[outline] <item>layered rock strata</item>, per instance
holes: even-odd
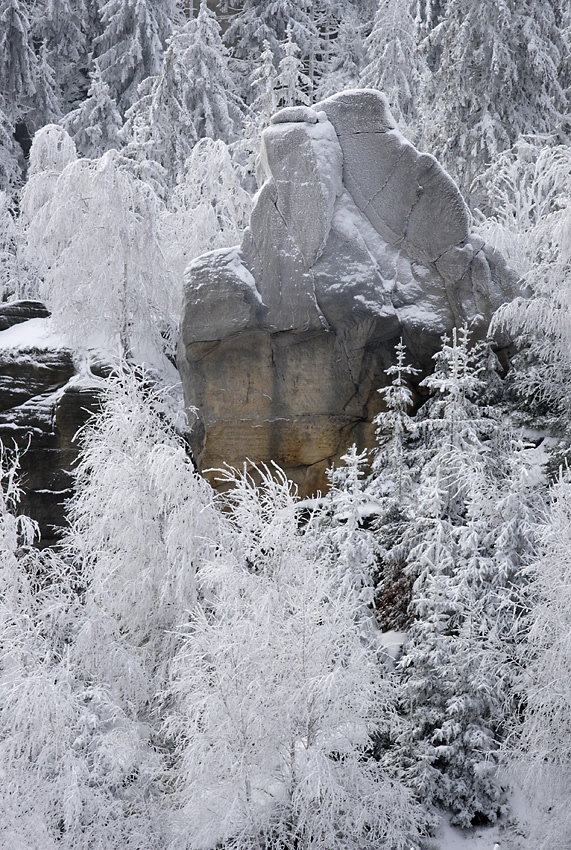
[[[37,521],[41,531],[41,545],[53,544],[59,536],[59,528],[65,524],[65,504],[72,492],[72,470],[79,448],[73,436],[98,405],[98,386],[78,380],[73,353],[50,329],[46,307],[38,302],[15,302],[0,305],[0,439],[8,452],[15,447],[19,450],[22,497],[19,510]]]
[[[391,364],[395,342],[402,336],[415,365],[426,375],[444,332],[466,323],[482,337],[497,306],[517,295],[516,278],[501,257],[470,232],[470,215],[456,185],[431,155],[418,152],[397,129],[383,95],[373,90],[346,91],[313,106],[287,108],[276,114],[262,136],[257,193],[250,222],[240,246],[205,254],[192,263],[186,273],[179,362],[186,402],[193,419],[193,450],[200,469],[273,460],[283,467],[306,495],[326,486],[325,470],[354,441],[362,448],[374,442],[372,420],[382,405],[377,390],[386,384],[385,369]]]

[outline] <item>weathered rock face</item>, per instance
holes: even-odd
[[[47,309],[39,302],[16,302],[0,305],[0,439],[8,450],[16,444],[20,454],[21,511],[39,522],[42,545],[52,544],[58,535],[57,529],[65,523],[64,505],[72,490],[72,465],[78,454],[78,445],[72,438],[98,404],[98,387],[77,381],[76,368],[72,352],[52,335],[46,325]]]
[[[250,224],[240,247],[207,253],[187,269],[179,362],[188,408],[197,408],[193,449],[200,468],[274,460],[287,470],[305,495],[326,486],[325,470],[354,440],[361,447],[373,445],[372,420],[381,407],[377,390],[386,384],[384,370],[390,365],[395,342],[402,336],[414,363],[426,375],[444,332],[466,323],[482,336],[496,307],[517,295],[516,277],[497,254],[470,232],[470,214],[455,184],[432,156],[420,153],[398,132],[383,96],[374,90],[344,92],[311,107],[294,107],[277,112],[262,139],[259,185]]]

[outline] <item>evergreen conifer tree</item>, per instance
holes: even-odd
[[[477,816],[495,821],[505,803],[495,769],[502,730],[505,726],[507,686],[504,663],[511,650],[504,643],[511,641],[515,575],[520,555],[514,547],[513,562],[506,558],[509,520],[498,520],[498,513],[515,481],[512,474],[505,476],[505,463],[497,451],[500,424],[471,400],[480,384],[468,345],[467,330],[443,344],[434,374],[423,382],[434,394],[422,423],[426,441],[414,515],[408,530],[412,543],[406,566],[413,581],[411,609],[415,616],[401,662],[403,674],[403,705],[408,706],[412,725],[411,739],[401,742],[405,756],[405,772],[420,797],[451,808],[455,822],[467,828]],[[523,524],[523,506],[519,514]]]
[[[520,134],[550,132],[559,124],[566,109],[566,102],[558,77],[564,45],[555,20],[556,0],[516,0],[489,0],[476,4],[463,0],[447,0],[443,10],[441,23],[429,32],[424,48],[438,58],[423,90],[425,143],[469,194],[473,178],[502,151],[510,148]]]
[[[228,65],[228,51],[221,39],[221,28],[214,13],[209,9],[206,0],[202,0],[197,17],[189,20],[172,38],[165,54],[161,71],[154,84],[148,103],[148,153],[164,167],[171,185],[183,177],[185,164],[196,142],[206,137],[231,143],[239,136],[244,115],[244,105],[236,94],[234,81]]]
[[[367,63],[361,72],[361,83],[365,86],[378,89],[386,95],[396,120],[414,136],[418,134],[418,103],[423,76],[427,70],[424,57],[418,47],[419,36],[417,22],[413,19],[411,6],[401,0],[381,0],[373,24],[373,28],[365,43]]]
[[[303,64],[299,56],[300,51],[299,47],[293,39],[292,28],[288,26],[286,40],[282,46],[284,55],[279,63],[277,83],[279,94],[279,106],[288,107],[299,104],[309,105],[311,101],[308,92],[311,87],[310,80],[303,70]]]
[[[74,140],[77,149],[81,155],[88,158],[95,159],[111,149],[120,149],[122,145],[119,134],[123,124],[120,114],[110,92],[109,86],[104,82],[96,63],[95,71],[85,100],[78,107],[67,114],[62,122],[63,126]]]
[[[98,0],[102,32],[94,41],[94,57],[97,61],[102,78],[108,85],[112,97],[122,114],[138,99],[138,86],[148,77],[159,75],[164,50],[179,15],[174,0],[156,0],[152,3],[147,0]]]

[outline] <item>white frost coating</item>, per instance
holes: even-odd
[[[262,304],[262,300],[256,285],[255,279],[249,270],[243,264],[239,248],[237,247],[230,252],[225,249],[228,253],[228,260],[227,265],[236,277],[250,289],[259,303]]]
[[[363,250],[367,252],[384,283],[384,291],[389,292],[393,290],[401,250],[391,245],[382,238],[373,227],[369,221],[354,203],[349,193],[345,190],[336,203],[332,221],[332,225],[338,235],[344,238],[349,242],[361,246]],[[370,267],[367,272],[370,278]],[[408,277],[413,277],[410,271]]]
[[[380,645],[388,656],[393,660],[396,660],[400,654],[402,647],[408,639],[407,633],[394,631],[391,630],[379,633],[377,638]]]
[[[312,143],[312,147],[322,184],[330,187],[327,193],[328,196],[332,190],[336,198],[343,193],[342,174],[343,156],[339,141],[332,124],[327,120],[312,124],[308,124],[305,129]]]
[[[318,256],[320,255],[326,243],[330,230],[336,201],[342,194],[344,190],[342,180],[343,155],[336,132],[329,121],[325,120],[318,123],[305,125],[306,132],[311,141],[311,145],[320,179],[320,186],[323,199],[326,218],[326,228],[322,244]]]
[[[217,265],[217,258],[224,258],[224,265],[228,267],[235,276],[237,278],[249,288],[257,301],[262,305],[262,300],[256,285],[255,279],[249,270],[244,266],[239,245],[231,248],[223,248],[215,249],[201,255],[190,263],[185,274],[188,275],[192,272],[193,268],[202,268],[205,264],[207,257],[212,260],[213,265]]]
[[[320,119],[318,113],[308,106],[298,105],[299,106],[286,107],[280,110],[271,117],[270,122],[272,125],[286,123],[308,122],[312,124],[317,122]]]
[[[52,319],[48,318],[33,318],[15,325],[8,329],[0,332],[0,348],[34,349],[41,350],[71,348],[70,344],[61,333],[57,333],[53,330]]]

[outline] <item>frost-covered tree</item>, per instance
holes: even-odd
[[[468,0],[448,0],[444,8],[441,22],[427,36],[425,48],[439,58],[423,89],[425,143],[460,182],[467,194],[474,177],[503,151],[511,147],[520,134],[549,132],[559,124],[567,105],[558,77],[564,45],[555,18],[556,0],[488,0],[475,4]]]
[[[53,74],[53,89],[62,115],[67,113],[84,94],[87,84],[87,69],[89,65],[89,57],[91,34],[89,4],[84,0],[40,0],[32,5],[31,29],[35,44],[41,46],[42,55]]]
[[[299,56],[300,50],[292,35],[292,28],[288,26],[286,40],[282,46],[284,55],[279,63],[278,70],[277,85],[279,96],[279,106],[288,107],[300,104],[308,105],[311,101],[308,93],[311,89],[311,82],[308,75],[304,73],[303,64]]]
[[[407,569],[412,579],[411,610],[414,615],[401,661],[403,677],[403,706],[407,706],[412,727],[411,737],[401,740],[405,774],[421,799],[437,802],[452,810],[455,822],[467,828],[477,816],[494,822],[505,805],[501,785],[495,774],[500,738],[506,722],[507,686],[504,663],[511,653],[503,644],[511,639],[515,580],[522,556],[499,511],[514,483],[514,475],[501,472],[506,463],[499,450],[500,424],[474,404],[473,398],[480,384],[468,345],[468,331],[443,343],[434,374],[423,382],[434,394],[422,423],[426,439],[414,514],[407,530],[412,543],[407,559]],[[506,555],[510,540],[514,541],[513,562]],[[522,535],[526,536],[523,507],[520,512]]]
[[[29,253],[41,273],[40,294],[51,308],[55,323],[79,349],[96,346],[111,348],[122,356],[133,356],[153,362],[163,350],[172,351],[178,312],[178,298],[171,272],[167,267],[157,239],[160,204],[149,185],[132,176],[128,163],[115,151],[111,150],[98,160],[76,160],[69,163],[57,178],[49,199],[44,204],[45,188],[40,178],[38,182],[39,199],[34,195],[34,185],[25,194]]]
[[[164,396],[145,384],[145,377],[124,369],[102,389],[102,410],[82,432],[82,455],[76,471],[77,487],[69,509],[70,525],[62,544],[63,557],[53,555],[33,570],[37,559],[18,564],[18,524],[25,530],[25,522],[1,511],[0,604],[0,752],[2,760],[0,839],[5,846],[71,850],[118,846],[148,850],[167,847],[170,837],[164,785],[168,773],[167,744],[161,732],[162,693],[169,679],[168,670],[179,628],[197,599],[196,568],[215,545],[218,521],[207,483],[196,475],[180,438],[168,423]],[[13,482],[8,478],[7,498],[12,498]]]
[[[225,35],[226,42],[232,45],[237,58],[250,60],[260,55],[263,49],[263,42],[267,41],[276,58],[281,55],[280,44],[286,39],[288,26],[292,31],[292,38],[299,46],[305,58],[309,54],[317,39],[317,32],[313,17],[315,4],[306,0],[283,0],[279,3],[274,0],[241,0],[237,10],[231,18],[229,27]]]
[[[373,24],[372,30],[365,43],[366,53],[366,64],[361,73],[361,82],[363,86],[380,89],[387,97],[393,114],[403,128],[408,128],[414,136],[418,119],[418,102],[423,75],[427,72],[426,61],[418,46],[419,37],[418,28],[411,5],[401,0],[381,0]]]
[[[342,11],[342,15],[338,22],[334,20],[329,24],[333,31],[326,30],[324,57],[320,67],[320,75],[314,100],[321,100],[345,89],[357,88],[359,83],[359,75],[365,59],[365,48],[362,35],[363,23],[358,6],[349,3]]]
[[[23,553],[37,535],[35,526],[28,518],[16,516],[20,493],[16,478],[17,458],[9,458],[4,447],[0,446],[0,656],[0,757],[2,762],[0,841],[5,846],[17,847],[36,846],[55,847],[55,834],[49,835],[49,807],[53,799],[48,787],[50,771],[56,772],[57,748],[62,745],[60,721],[70,720],[67,708],[67,683],[64,676],[57,689],[55,672],[57,647],[49,640],[49,625],[46,621],[46,609],[51,604],[57,614],[57,594],[49,594],[48,606],[43,605],[38,559],[31,550],[27,558]],[[55,572],[51,579],[56,584]]]
[[[541,817],[536,819],[532,836],[535,846],[542,849],[563,850],[568,841],[571,818],[566,804],[571,787],[570,757],[571,753],[571,732],[568,706],[571,698],[569,669],[571,665],[571,576],[570,571],[571,487],[568,471],[564,472],[551,490],[551,500],[545,521],[539,532],[539,542],[537,554],[530,568],[531,582],[526,594],[529,611],[526,618],[529,632],[520,668],[518,691],[524,706],[523,722],[515,745],[508,752],[520,780],[541,812]]]
[[[418,424],[411,418],[410,412],[413,404],[413,395],[408,382],[419,370],[406,363],[406,349],[401,338],[395,347],[395,364],[385,371],[392,383],[378,391],[383,398],[385,408],[374,419],[376,442],[370,474],[367,483],[367,490],[378,504],[378,513],[373,522],[380,553],[376,592],[376,605],[379,622],[386,629],[403,630],[408,621],[411,581],[405,571],[406,559],[411,543],[408,532],[412,516],[415,458],[413,443]]]
[[[9,110],[9,118],[13,127],[17,121],[23,119],[27,108],[35,92],[36,58],[31,42],[30,21],[27,6],[18,0],[4,0],[0,5],[0,90],[2,94],[4,109]]]
[[[329,489],[322,506],[323,515],[318,517],[336,556],[336,566],[342,583],[359,592],[364,605],[372,606],[374,593],[374,580],[378,567],[379,545],[372,531],[365,527],[365,522],[379,511],[379,504],[372,496],[366,485],[365,468],[368,463],[368,451],[359,452],[354,444],[341,458],[341,464],[328,471]]]
[[[19,229],[12,209],[9,194],[0,191],[0,300],[4,302],[20,290],[18,262]]]
[[[81,433],[82,452],[75,473],[76,492],[68,510],[70,525],[63,542],[80,566],[80,573],[90,604],[113,623],[113,629],[132,645],[140,648],[149,675],[164,677],[159,682],[150,680],[148,700],[165,681],[165,672],[176,638],[174,630],[186,620],[197,599],[196,570],[216,544],[218,522],[209,485],[195,472],[182,440],[169,423],[169,401],[165,392],[153,388],[148,374],[123,366],[117,374],[107,381],[102,392],[102,411]]]
[[[4,110],[4,104],[3,99],[0,95],[0,187],[2,187],[2,191],[13,191],[18,188],[22,177],[23,169],[23,158],[21,149],[14,137],[13,132],[13,124],[8,115],[8,110]]]
[[[5,189],[18,180],[18,153],[11,138],[18,127],[22,136],[59,117],[59,109],[54,90],[53,70],[47,65],[45,49],[40,49],[37,54],[34,48],[30,10],[27,4],[18,0],[4,0],[0,5],[0,133],[10,139],[5,153],[0,159],[0,167],[6,174],[5,181],[1,187]]]
[[[395,364],[387,369],[386,373],[392,380],[388,386],[379,390],[386,408],[375,417],[374,422],[376,429],[376,446],[371,473],[371,485],[378,495],[391,495],[400,504],[410,489],[409,473],[406,455],[406,441],[416,433],[417,426],[409,414],[413,405],[413,394],[407,380],[418,373],[417,369],[406,363],[406,348],[401,338],[395,347]]]
[[[222,843],[238,848],[257,846],[289,848],[344,848],[358,843],[364,847],[408,848],[416,827],[416,810],[403,786],[391,778],[384,764],[372,757],[371,736],[375,729],[399,723],[392,706],[392,689],[372,646],[365,641],[356,616],[362,604],[353,588],[343,587],[329,557],[316,544],[314,535],[300,528],[291,485],[282,473],[259,470],[262,485],[257,488],[248,474],[229,471],[223,478],[233,486],[228,495],[232,530],[213,560],[198,575],[207,593],[209,611],[197,610],[176,663],[177,674],[172,691],[178,705],[168,730],[178,735],[177,751],[178,847],[212,847]]]
[[[168,210],[164,211],[160,219],[159,238],[168,264],[180,282],[188,263],[206,251],[232,246],[240,241],[242,232],[248,223],[251,206],[251,197],[242,187],[238,170],[234,165],[227,145],[223,141],[204,138],[197,143],[185,164],[184,175],[174,190]]]
[[[159,74],[164,50],[178,17],[178,13],[175,0],[97,0],[103,32],[94,41],[94,57],[97,61],[102,77],[109,87],[112,97],[122,114],[138,99],[138,85],[148,77]]]
[[[240,133],[244,114],[244,106],[236,93],[234,80],[228,66],[228,51],[221,39],[221,29],[215,14],[208,7],[206,1],[202,0],[197,17],[189,20],[170,40],[160,72],[146,101],[142,106],[143,121],[149,125],[143,129],[141,141],[147,145],[147,155],[157,160],[164,168],[172,185],[183,177],[185,163],[199,139],[207,137],[229,143],[235,141]]]
[[[266,39],[263,43],[263,50],[261,54],[259,66],[254,69],[250,76],[250,84],[254,94],[251,108],[257,128],[259,132],[269,125],[270,119],[274,112],[277,111],[278,101],[277,91],[278,87],[278,78],[273,53],[269,43]]]
[[[57,85],[45,45],[36,42],[33,31],[32,5],[18,0],[4,0],[0,5],[0,90],[2,98],[2,108],[13,131],[19,125],[23,136],[60,117],[60,107],[57,95]]]
[[[520,272],[532,298],[520,298],[500,309],[494,320],[494,326],[507,328],[523,344],[524,352],[514,381],[525,401],[548,402],[556,413],[568,416],[570,400],[568,391],[571,366],[571,338],[569,332],[569,316],[571,308],[571,153],[568,145],[546,145],[542,139],[522,139],[512,150],[503,154],[482,178],[495,215],[480,222],[480,231],[484,237],[505,254],[509,262]]]
[[[111,95],[109,87],[102,77],[97,64],[88,92],[87,97],[78,107],[67,114],[61,123],[73,139],[77,149],[82,156],[93,159],[102,155],[110,149],[119,149],[123,146],[119,136],[123,123],[117,107]]]
[[[19,226],[22,232],[21,249],[21,259],[23,279],[20,283],[20,293],[33,297],[39,297],[39,283],[46,260],[42,239],[50,214],[50,205],[58,179],[67,165],[77,160],[77,153],[73,141],[60,125],[45,125],[34,136],[34,140],[30,150],[27,180],[21,193]]]

